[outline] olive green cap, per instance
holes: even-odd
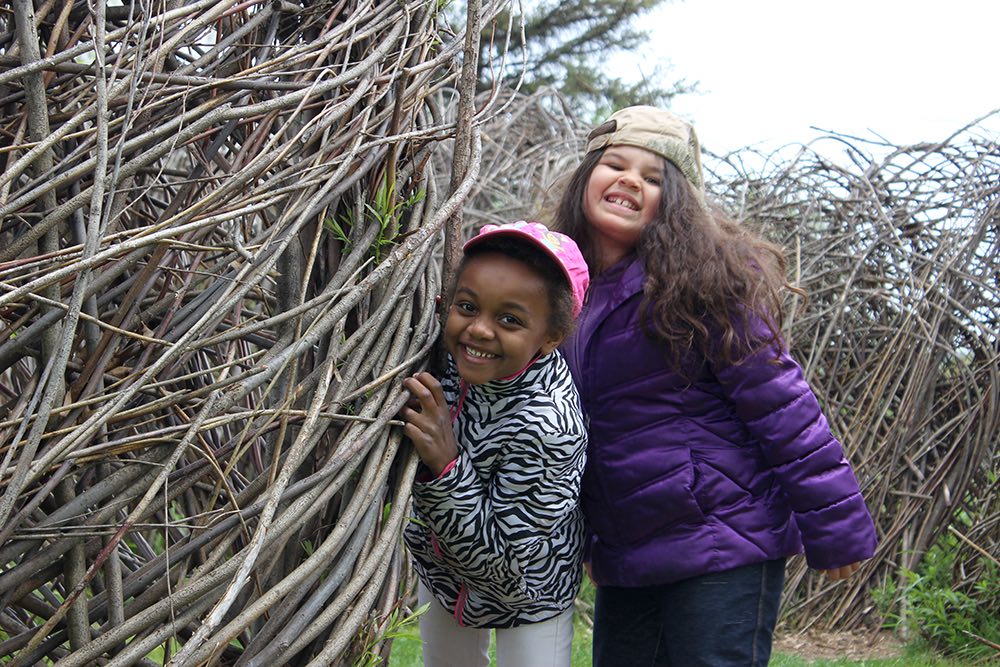
[[[613,145],[626,145],[644,148],[667,159],[679,169],[699,194],[703,192],[703,179],[699,141],[692,125],[670,112],[651,106],[630,106],[617,111],[610,116],[607,121],[593,130],[588,139],[587,152]]]

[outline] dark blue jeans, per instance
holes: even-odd
[[[597,587],[596,597],[593,654],[593,667],[754,667],[767,665],[784,581],[784,558],[697,577],[670,584],[640,588]]]

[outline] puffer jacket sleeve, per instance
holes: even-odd
[[[503,437],[507,438],[496,473],[488,483],[480,481],[465,450],[461,450],[455,465],[436,479],[417,485],[414,491],[414,502],[438,542],[441,557],[452,571],[484,592],[515,608],[529,605],[537,599],[536,591],[526,583],[525,575],[539,559],[547,559],[551,535],[556,526],[570,520],[577,506],[585,453],[585,434],[562,416],[554,409],[544,410],[535,406],[519,420],[513,420],[505,426]],[[545,428],[536,427],[539,422],[545,422]]]
[[[776,357],[774,347],[768,347],[735,364],[717,364],[712,370],[737,415],[760,446],[763,456],[773,471],[792,509],[802,540],[809,566],[816,569],[833,569],[869,558],[873,555],[876,543],[875,528],[852,468],[846,460],[840,442],[832,435],[826,418],[798,363],[784,349]],[[767,339],[768,331],[764,323],[759,320],[751,322],[750,335],[758,340]]]

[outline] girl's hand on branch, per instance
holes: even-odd
[[[849,578],[849,577],[861,567],[861,562],[857,562],[838,568],[818,571],[826,574],[828,578],[835,581]]]
[[[458,456],[458,450],[451,424],[451,414],[440,384],[430,373],[422,372],[403,380],[403,386],[409,391],[413,398],[400,412],[400,416],[407,422],[403,432],[413,443],[420,459],[436,477]]]

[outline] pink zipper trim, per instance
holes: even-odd
[[[443,558],[438,539],[435,533],[431,530],[430,534],[432,546],[438,558]]]
[[[463,614],[465,604],[468,595],[466,586],[463,582],[461,586],[458,598],[457,598],[454,610],[454,616],[460,627],[464,627]]]
[[[463,617],[464,607],[468,595],[466,585],[462,583],[453,611],[453,614],[460,627],[464,627]],[[454,422],[463,407],[469,388],[469,383],[463,380],[460,384],[460,392],[458,400],[456,404],[451,411],[451,421]],[[431,531],[431,539],[433,547],[439,558],[443,557],[442,556],[437,538],[437,536]],[[457,461],[457,457],[442,473],[443,474],[452,468]],[[525,370],[523,369],[509,377],[513,377]],[[536,360],[534,359],[527,365],[529,366]]]
[[[466,381],[462,380],[460,384],[460,392],[458,400],[455,406],[451,410],[450,414],[451,420],[453,423],[464,404],[470,385]]]

